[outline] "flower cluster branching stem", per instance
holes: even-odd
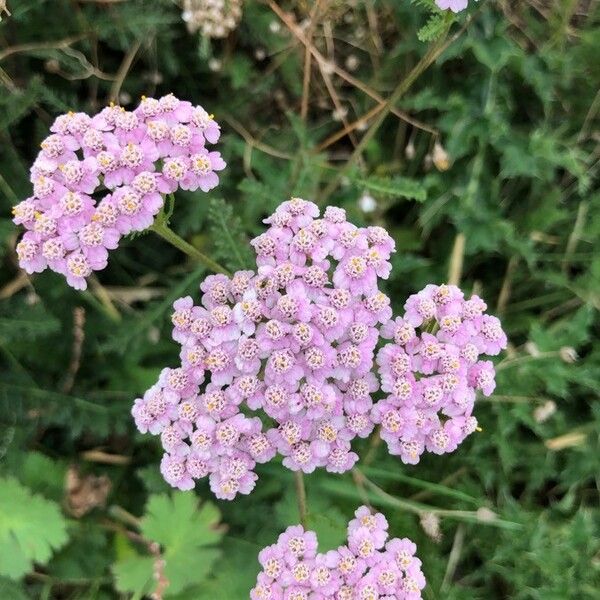
[[[295,482],[296,492],[300,522],[305,529],[307,528],[307,513],[308,515],[306,492],[304,480],[304,476],[302,471],[296,471],[294,474],[295,478]]]
[[[209,269],[214,272],[229,275],[229,273],[225,268],[190,244],[174,232],[167,224],[165,220],[157,219],[150,229],[155,233],[166,241],[186,254],[190,257],[205,265]]]

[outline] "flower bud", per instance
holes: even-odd
[[[439,171],[443,172],[448,170],[450,166],[450,160],[448,154],[439,141],[436,141],[434,145],[432,156],[432,161],[434,165]]]

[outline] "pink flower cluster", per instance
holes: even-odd
[[[409,538],[388,540],[388,523],[383,514],[373,514],[365,505],[355,511],[355,518],[349,522],[347,544],[326,553],[317,553],[317,538],[314,532],[304,530],[302,526],[292,526],[279,536],[277,543],[262,550],[258,556],[262,569],[257,578],[257,583],[250,593],[251,600],[394,600],[419,600],[426,583],[421,568],[421,561],[415,556],[416,546]]]
[[[389,276],[394,242],[382,227],[359,228],[348,222],[343,209],[328,206],[321,219],[316,204],[296,198],[282,204],[266,222],[270,228],[251,242],[257,253],[257,273],[242,271],[230,277],[219,275],[209,276],[202,285],[202,305],[194,305],[191,296],[175,302],[173,338],[181,344],[181,367],[163,370],[158,383],[136,400],[132,412],[140,431],[160,434],[165,453],[160,467],[167,482],[184,490],[194,487],[194,480],[209,475],[211,488],[218,498],[233,499],[237,493],[250,493],[255,483],[254,465],[270,460],[277,453],[283,456],[284,467],[308,473],[321,466],[332,472],[347,472],[359,458],[350,448],[354,437],[367,437],[374,427],[370,414],[373,404],[371,396],[379,387],[373,368],[380,325],[391,319],[390,299],[378,290],[377,280]],[[260,411],[260,416],[248,416],[249,411]]]
[[[406,303],[404,316],[389,322],[382,328],[381,336],[394,342],[383,346],[376,357],[382,390],[390,395],[373,406],[372,419],[381,425],[381,436],[387,443],[391,454],[400,456],[403,462],[416,464],[425,450],[439,454],[451,452],[477,427],[477,421],[472,414],[477,389],[488,397],[495,388],[495,371],[491,361],[479,360],[482,355],[496,355],[506,347],[507,339],[498,319],[485,313],[487,307],[484,301],[475,295],[466,301],[459,287],[444,285],[428,285],[425,289],[409,298]]]
[[[436,4],[440,9],[445,10],[450,9],[452,12],[457,13],[467,8],[468,4],[468,0],[436,0]]]
[[[59,116],[50,128],[51,134],[41,143],[41,150],[31,169],[33,196],[13,207],[14,222],[24,226],[27,231],[17,246],[19,264],[29,273],[40,272],[47,268],[64,275],[70,285],[78,289],[86,289],[86,279],[93,271],[105,268],[109,250],[116,248],[122,236],[148,228],[163,205],[163,194],[172,193],[177,189],[209,191],[219,183],[215,172],[223,169],[225,165],[218,152],[208,152],[205,143],[216,143],[220,135],[219,126],[203,108],[177,99],[171,94],[158,99],[143,97],[140,104],[133,112],[113,104],[92,117],[84,113],[70,113]]]

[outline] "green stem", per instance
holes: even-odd
[[[296,491],[300,521],[305,530],[307,527],[307,508],[306,491],[305,489],[303,471],[296,471],[294,474],[295,477]]]
[[[214,272],[229,275],[231,274],[225,268],[190,244],[171,230],[165,222],[161,219],[157,219],[150,229],[166,241],[186,254],[201,263]]]

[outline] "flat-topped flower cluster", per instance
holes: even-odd
[[[283,203],[266,222],[269,229],[251,242],[256,252],[257,272],[241,271],[231,276],[211,275],[201,284],[202,302],[197,306],[190,296],[174,302],[173,338],[181,344],[180,367],[163,369],[158,382],[135,402],[132,412],[139,430],[160,436],[165,453],[160,468],[168,483],[183,490],[193,488],[196,479],[208,476],[215,496],[226,499],[251,492],[257,478],[254,467],[280,454],[287,469],[309,473],[319,466],[337,474],[351,469],[359,457],[350,449],[353,438],[368,436],[378,422],[392,454],[399,454],[404,461],[415,463],[423,451],[450,452],[477,426],[472,411],[476,388],[490,394],[495,377],[491,363],[477,360],[482,353],[495,354],[507,343],[497,319],[484,315],[485,305],[477,296],[465,301],[458,287],[430,286],[407,301],[405,317],[393,321],[389,298],[378,289],[378,280],[389,276],[394,242],[382,227],[359,228],[346,220],[345,210],[328,206],[320,219],[317,205],[297,198]],[[395,339],[380,350],[374,363],[380,336]],[[380,387],[389,396],[374,405],[373,395]]]
[[[339,600],[371,600],[377,598],[383,600],[419,600],[426,583],[421,568],[421,561],[415,556],[416,546],[409,538],[388,540],[388,522],[382,513],[373,514],[365,505],[355,511],[355,518],[348,523],[346,544],[326,553],[317,553],[318,544],[316,534],[298,525],[289,527],[279,536],[278,542],[260,551],[259,559],[262,569],[258,576],[256,585],[250,592],[250,600],[323,600],[330,597]]]
[[[498,318],[484,314],[487,307],[484,301],[476,295],[467,300],[458,286],[428,285],[425,289],[409,298],[405,305],[405,315],[385,324],[381,337],[394,340],[383,346],[378,354],[377,359],[382,391],[388,394],[387,398],[378,402],[372,412],[373,420],[381,425],[381,436],[387,443],[391,454],[400,456],[404,463],[416,464],[424,450],[440,454],[454,451],[461,442],[477,428],[477,419],[472,415],[477,389],[488,397],[495,389],[495,372],[492,362],[478,359],[483,355],[497,355],[508,343]]]
[[[252,241],[257,255],[258,273],[243,271],[231,276],[209,276],[200,287],[204,294],[200,307],[189,296],[175,302],[173,338],[182,344],[180,367],[163,371],[157,384],[135,403],[133,414],[139,429],[160,435],[166,453],[160,466],[167,482],[184,489],[193,487],[193,480],[210,474],[210,485],[217,497],[231,499],[238,493],[249,493],[255,484],[254,464],[267,461],[279,452],[286,467],[308,473],[321,466],[332,472],[348,471],[358,458],[349,445],[356,436],[367,437],[373,430],[371,394],[379,388],[373,370],[379,326],[391,318],[390,300],[377,289],[378,277],[388,277],[394,242],[382,227],[359,228],[348,222],[342,209],[329,206],[321,219],[316,205],[297,198],[283,203],[267,221],[269,230]],[[263,418],[248,416],[247,412],[260,410]]]
[[[41,143],[41,150],[32,166],[30,174],[34,195],[13,207],[14,222],[24,226],[27,231],[17,246],[18,263],[29,273],[40,272],[48,268],[65,276],[69,285],[79,289],[86,289],[86,278],[94,271],[105,268],[109,250],[116,248],[122,236],[148,228],[163,205],[163,195],[179,189],[208,191],[218,184],[217,172],[226,166],[219,153],[207,151],[206,144],[218,142],[220,127],[203,108],[178,99],[171,94],[158,99],[144,97],[133,112],[113,104],[92,117],[84,113],[70,113],[59,116],[50,128],[51,134]]]
[[[467,8],[468,4],[468,0],[436,0],[436,4],[440,9],[445,10],[450,10],[455,13],[457,13]]]

